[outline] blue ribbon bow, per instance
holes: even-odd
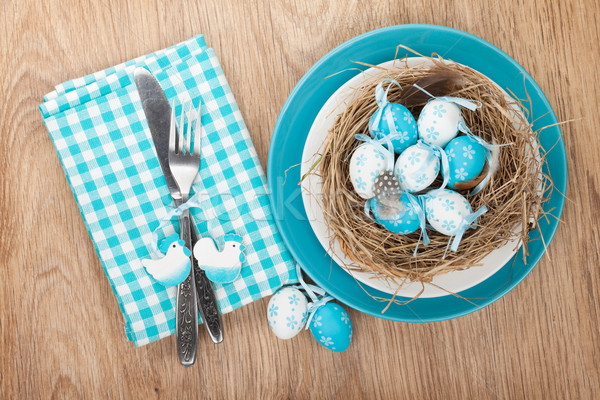
[[[151,253],[155,256],[160,257],[166,256],[158,249],[158,241],[159,239],[158,232],[167,226],[167,223],[169,223],[173,217],[181,215],[183,211],[192,208],[201,208],[201,205],[199,201],[199,197],[203,192],[198,190],[194,195],[189,198],[185,203],[183,203],[177,207],[172,207],[170,211],[164,216],[160,219],[158,227],[152,231]]]
[[[440,192],[445,189],[449,181],[450,177],[449,164],[446,152],[441,147],[434,144],[429,144],[419,140],[417,143],[417,145],[425,146],[432,149],[434,156],[441,158],[441,171],[443,179],[443,183],[440,187],[435,189],[430,193],[434,195]]]
[[[297,275],[299,282],[298,288],[302,288],[306,293],[309,297],[311,301],[309,302],[307,310],[309,314],[306,322],[305,329],[309,329],[310,323],[313,317],[317,310],[326,304],[335,299],[328,295],[323,289],[319,287],[314,285],[308,284],[303,280],[302,276],[302,272],[299,264],[296,264],[296,269]]]
[[[375,136],[375,131],[379,130],[382,116],[384,116],[388,124],[391,135],[398,134],[392,112],[389,106],[388,93],[393,83],[402,89],[401,85],[397,81],[387,78],[389,79],[384,79],[377,85],[375,93],[375,99],[378,107],[373,124],[369,124],[370,135]],[[391,82],[384,91],[383,87],[383,82]]]
[[[410,193],[406,192],[407,197],[413,208],[417,214],[419,222],[420,232],[420,236],[412,256],[416,256],[420,241],[423,240],[423,245],[426,246],[430,243],[426,228],[426,218],[421,201],[414,196]]]
[[[487,206],[482,206],[480,209],[464,217],[455,230],[454,229],[453,235],[454,239],[450,238],[452,240],[451,251],[456,252],[464,234],[469,228],[476,228],[477,221],[478,217],[488,211]]]
[[[394,167],[394,156],[393,147],[391,142],[398,134],[387,136],[377,140],[367,135],[363,134],[356,134],[355,138],[360,141],[371,144],[375,147],[384,155],[386,163],[386,169],[391,171]],[[383,146],[384,142],[386,144],[387,148]]]

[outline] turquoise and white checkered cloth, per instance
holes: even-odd
[[[242,236],[246,249],[246,259],[239,278],[231,284],[214,285],[221,312],[226,313],[272,293],[285,284],[298,282],[294,263],[276,227],[267,192],[265,176],[241,115],[214,51],[207,47],[201,35],[178,45],[60,85],[45,97],[39,109],[52,139],[90,235],[125,318],[127,336],[137,347],[172,334],[175,329],[175,288],[165,288],[148,275],[140,260],[150,257],[153,231],[172,207],[172,201],[160,167],[133,77],[133,70],[139,66],[147,68],[157,77],[169,101],[179,104],[191,101],[196,105],[202,103],[201,119],[204,131],[199,179],[194,185],[194,191],[203,193],[200,197],[201,208],[191,209],[202,236],[210,236],[219,242],[225,233],[234,232]]]

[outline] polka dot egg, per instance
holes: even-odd
[[[301,331],[305,324],[308,317],[307,304],[306,298],[298,289],[291,287],[283,287],[272,296],[268,304],[267,313],[267,318],[270,328],[277,337],[281,339],[289,339],[295,336]]]
[[[443,148],[457,135],[459,124],[461,121],[461,110],[459,106],[453,103],[440,99],[433,99],[426,104],[420,113],[417,125],[418,127],[418,136],[424,143],[436,145]]]
[[[370,119],[369,124],[369,130],[373,139],[380,139],[391,134],[390,124],[388,120],[386,109],[390,110],[392,122],[395,128],[397,137],[390,139],[395,153],[399,154],[407,148],[417,142],[418,134],[416,122],[412,114],[407,108],[400,104],[394,103],[389,103],[380,111],[376,111]]]
[[[420,227],[418,216],[406,193],[392,197],[374,198],[371,203],[371,208],[377,222],[390,231],[399,234],[409,234],[414,232]]]
[[[475,179],[480,175],[484,167],[486,160],[486,149],[476,141],[468,136],[459,136],[449,142],[445,149],[448,160],[449,170],[449,177],[448,186],[454,189],[456,183],[468,181]]]
[[[352,325],[348,314],[343,307],[336,303],[330,302],[317,309],[310,323],[310,330],[314,338],[324,347],[335,352],[342,352],[348,348],[351,342],[352,336]]]
[[[363,198],[368,199],[373,197],[375,188],[374,184],[377,177],[385,170],[388,163],[387,157],[393,157],[393,154],[389,153],[385,154],[373,144],[368,143],[364,143],[356,148],[350,160],[349,173],[353,186],[357,194]]]
[[[412,192],[418,192],[427,188],[436,178],[440,170],[440,160],[437,154],[431,147],[419,142],[405,150],[398,158],[395,165],[394,173],[399,180],[402,187],[405,191]]]
[[[436,231],[448,236],[452,236],[463,220],[468,215],[472,213],[472,209],[467,199],[458,193],[448,189],[444,189],[435,194],[431,192],[425,196],[425,211],[427,220],[432,227]]]

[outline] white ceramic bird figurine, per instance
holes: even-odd
[[[223,249],[219,251],[213,239],[209,237],[205,237],[197,241],[193,249],[194,256],[198,261],[198,265],[205,271],[206,275],[211,281],[219,283],[228,283],[234,281],[238,276],[241,270],[241,266],[245,258],[243,251],[246,247],[242,244],[242,237],[235,234],[225,234],[224,239],[225,243]]]
[[[142,263],[148,273],[156,279],[160,283],[165,286],[174,286],[184,281],[189,274],[191,266],[190,259],[191,251],[184,246],[184,241],[179,239],[178,234],[173,234],[164,240],[161,247],[161,251],[166,251],[166,255],[162,258],[158,259],[143,259]],[[166,250],[163,249],[168,246]]]

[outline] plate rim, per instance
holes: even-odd
[[[323,56],[306,72],[294,87],[281,109],[272,133],[271,144],[275,141],[281,132],[282,121],[292,103],[307,80],[312,77],[313,72],[335,55],[360,41],[367,39],[371,36],[408,29],[436,30],[440,33],[450,33],[461,38],[468,38],[504,58],[514,66],[531,86],[531,90],[535,90],[541,102],[549,110],[548,117],[557,123],[556,115],[544,93],[530,74],[514,59],[498,47],[475,35],[456,29],[438,25],[424,24],[406,24],[390,26],[366,32],[338,45]],[[278,228],[283,238],[287,248],[306,274],[331,295],[348,306],[361,312],[383,319],[413,323],[423,323],[447,320],[464,316],[488,306],[501,298],[516,287],[529,274],[547,251],[543,250],[534,256],[529,258],[523,275],[517,278],[513,277],[500,291],[480,302],[477,306],[449,312],[442,317],[421,317],[409,308],[416,318],[399,318],[392,315],[380,312],[375,312],[365,307],[360,303],[351,303],[343,299],[344,295],[339,296],[340,290],[336,288],[325,287],[330,285],[323,285],[318,277],[306,270],[298,260],[302,259],[297,249],[289,246],[288,232],[282,227],[280,219],[274,218]],[[556,217],[560,218],[564,210],[565,200],[568,178],[568,167],[562,131],[557,127],[560,133],[557,143],[552,151],[556,151],[564,168],[560,170],[562,178],[558,187],[554,183],[559,192]],[[273,176],[275,175],[273,170],[274,146],[269,147],[267,174],[269,193],[271,193],[269,200],[274,214],[277,209]],[[559,221],[553,222],[547,228],[546,248],[554,238],[559,225]],[[470,289],[477,288],[477,285]]]

